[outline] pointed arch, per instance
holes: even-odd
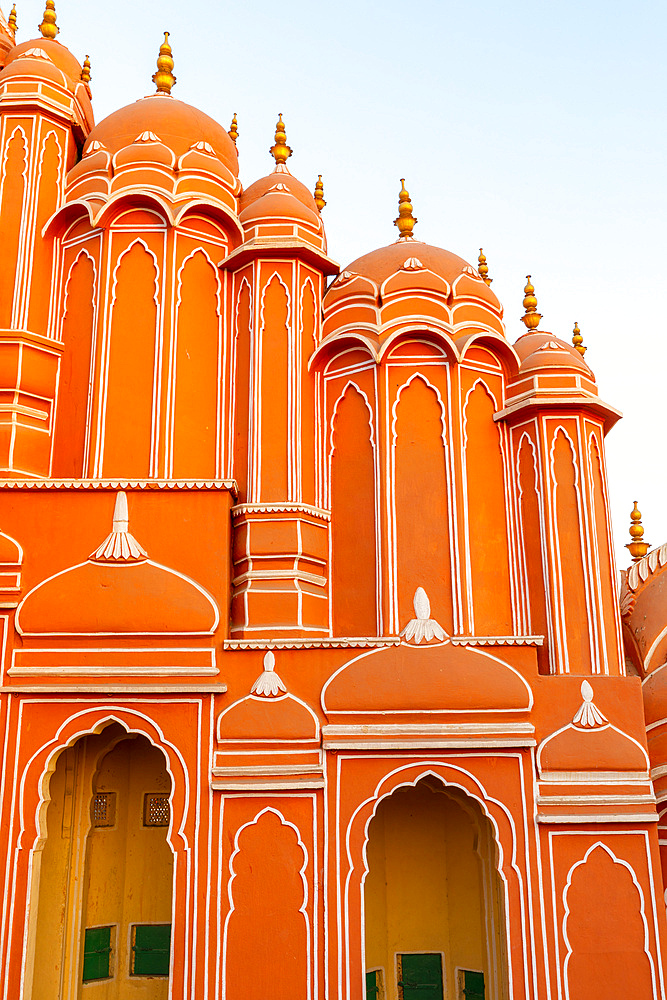
[[[317,297],[312,279],[308,276],[302,286],[300,296],[300,341],[299,346],[301,357],[299,381],[300,390],[297,394],[297,399],[300,410],[297,425],[299,436],[299,460],[296,466],[300,474],[299,499],[306,503],[314,504],[316,496],[316,465],[317,431],[316,408],[316,374],[309,371],[309,361],[317,345]]]
[[[605,1000],[625,1000],[628,996],[657,997],[663,993],[657,989],[655,964],[651,953],[648,923],[646,918],[644,894],[635,872],[629,863],[617,857],[608,845],[598,840],[586,852],[583,858],[570,868],[563,892],[563,935],[567,949],[563,967],[565,992],[565,1000],[574,1000],[587,995],[605,996]],[[605,895],[605,906],[591,908],[590,899],[598,895],[603,887]]]
[[[214,478],[220,474],[219,396],[222,379],[221,283],[216,266],[203,248],[197,247],[184,259],[177,273],[176,320],[172,351],[172,440],[171,473],[175,478]]]
[[[278,272],[274,271],[262,290],[260,305],[260,357],[257,361],[261,375],[261,389],[255,400],[255,408],[259,429],[259,498],[263,501],[292,500],[291,491],[294,445],[291,419],[292,395],[291,365],[293,350],[291,339],[291,296],[288,288]]]
[[[463,433],[466,491],[467,530],[469,562],[469,584],[472,600],[474,632],[487,635],[508,635],[514,632],[512,600],[512,581],[509,545],[509,497],[501,428],[493,418],[498,409],[496,397],[483,379],[476,380],[466,394],[463,410]]]
[[[159,266],[156,256],[143,239],[137,238],[120,255],[114,268],[105,361],[106,365],[102,403],[103,411],[102,432],[104,445],[101,460],[101,475],[108,478],[147,478],[151,471],[156,384],[157,340],[159,313]]]
[[[0,183],[0,243],[3,253],[3,265],[0,269],[0,327],[9,328],[15,325],[12,320],[19,301],[14,301],[15,287],[22,254],[22,239],[24,210],[27,191],[28,145],[26,134],[22,127],[17,125],[6,141],[2,165],[2,177]]]
[[[450,635],[453,630],[453,564],[450,483],[450,461],[446,427],[446,412],[440,392],[422,372],[415,372],[398,388],[392,410],[391,439],[392,498],[393,525],[390,562],[393,567],[391,603],[396,631],[414,617],[413,600],[416,589],[424,585],[430,598],[433,616]]]
[[[44,335],[48,333],[49,317],[55,290],[55,283],[52,279],[53,247],[53,237],[42,237],[42,230],[59,204],[62,191],[63,151],[55,130],[49,130],[43,138],[40,149],[37,176],[37,202],[32,234],[32,244],[27,271],[27,283],[30,287],[29,312],[26,318],[28,328]]]
[[[234,434],[233,443],[233,475],[238,485],[240,503],[247,499],[249,485],[248,480],[252,435],[251,414],[251,399],[253,344],[253,308],[251,287],[245,275],[242,280],[237,294],[234,315],[234,368],[233,391]]]
[[[620,622],[618,598],[615,585],[616,576],[613,546],[610,531],[611,520],[608,503],[603,445],[596,432],[590,431],[588,439],[589,490],[592,498],[593,528],[591,534],[594,556],[597,563],[597,571],[594,575],[601,609],[601,661],[604,673],[618,672],[623,661],[620,643]]]
[[[521,435],[516,449],[515,470],[518,493],[519,522],[528,613],[527,631],[532,634],[545,635],[545,644],[537,649],[539,673],[549,673],[549,623],[547,606],[548,590],[548,580],[545,569],[543,509],[540,474],[535,445],[528,432],[524,431]]]
[[[330,426],[329,469],[331,520],[331,620],[334,635],[371,636],[378,634],[378,565],[376,457],[373,411],[367,396],[355,381],[349,379],[334,404]]]
[[[62,335],[64,346],[60,369],[54,439],[52,474],[60,478],[74,478],[85,475],[95,352],[94,334],[97,316],[97,268],[94,257],[83,247],[76,256],[66,275]]]
[[[311,971],[312,936],[308,911],[308,884],[306,874],[309,861],[308,851],[298,827],[287,819],[279,809],[267,807],[238,829],[229,863],[229,878],[227,889],[229,908],[225,921],[223,935],[222,994],[229,1000],[264,1000],[269,995],[279,1000],[289,1000],[300,995],[310,1000],[312,994]],[[264,927],[263,943],[264,961],[259,965],[253,961],[256,951],[256,928]],[[247,974],[252,965],[255,974]],[[267,842],[273,849],[267,852]]]
[[[552,483],[552,503],[554,514],[554,533],[553,558],[555,562],[557,589],[558,638],[562,672],[591,673],[594,665],[593,643],[597,635],[597,621],[589,613],[589,598],[582,524],[582,504],[580,476],[577,460],[577,449],[569,433],[562,424],[555,429],[550,450],[550,468]]]

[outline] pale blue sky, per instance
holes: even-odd
[[[513,341],[524,330],[519,321],[525,274],[532,273],[545,328],[569,340],[574,320],[578,320],[602,397],[626,415],[606,441],[618,566],[628,565],[624,545],[633,499],[639,500],[649,542],[667,542],[666,382],[667,336],[667,248],[662,237],[667,213],[667,124],[664,103],[667,86],[667,5],[658,2],[606,0],[466,2],[339,0],[334,4],[295,0],[212,3],[205,0],[113,0],[56,0],[61,40],[80,58],[91,54],[96,119],[154,90],[151,79],[163,30],[170,30],[178,80],[173,96],[198,106],[227,126],[234,111],[239,115],[241,177],[246,186],[271,168],[269,152],[278,111],[283,113],[294,154],[289,169],[310,187],[322,172],[328,204],[324,214],[331,255],[343,265],[362,253],[394,240],[399,178],[405,175],[419,221],[415,237],[450,249],[474,263],[483,245],[496,291],[505,305],[508,338]],[[17,0],[20,41],[34,36],[44,7],[42,0]]]

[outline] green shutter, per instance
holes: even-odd
[[[402,989],[403,1000],[443,1000],[442,955],[437,954],[405,954],[401,956],[399,985]]]
[[[464,1000],[484,1000],[485,996],[484,973],[466,970],[462,970],[463,989],[462,992]]]
[[[134,925],[132,939],[132,955],[131,974],[135,976],[169,976],[171,924],[156,924],[154,925]]]
[[[84,951],[82,981],[85,982],[110,978],[111,930],[111,926],[86,928],[84,938]]]
[[[376,969],[375,971],[367,972],[365,977],[366,985],[366,1000],[377,1000],[379,992],[378,973]]]

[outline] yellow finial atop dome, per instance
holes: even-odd
[[[51,40],[55,39],[60,30],[57,26],[56,21],[56,13],[54,0],[46,0],[46,4],[42,23],[38,26],[43,37]]]
[[[168,42],[169,32],[165,32],[164,41],[160,47],[159,54],[157,61],[157,72],[153,75],[152,79],[156,86],[158,93],[170,94],[172,88],[176,83],[176,78],[173,74],[174,64],[171,47]]]
[[[413,207],[411,202],[409,193],[405,187],[405,179],[401,178],[401,190],[399,194],[399,214],[394,223],[399,228],[399,239],[405,239],[412,238],[412,233],[414,226],[418,221],[413,215]]]
[[[269,151],[273,156],[277,166],[284,165],[289,157],[292,155],[292,150],[287,144],[285,126],[282,119],[282,114],[279,114],[279,119],[276,125],[274,140],[274,144]]]
[[[524,289],[524,294],[523,305],[526,311],[524,315],[521,319],[529,331],[536,330],[542,317],[537,311],[537,300],[535,294],[535,290],[531,282],[531,276],[527,274],[527,283]]]
[[[14,4],[9,15],[8,20],[8,24],[9,28],[13,35],[15,35],[18,27],[17,22],[17,16],[16,5]]]
[[[234,113],[229,131],[227,132],[235,145],[239,136],[238,128],[237,115],[238,114]]]
[[[81,73],[81,81],[85,83],[85,84],[89,84],[91,80],[91,65],[89,55],[86,55],[83,65]]]
[[[582,356],[586,353],[587,347],[583,346],[583,339],[577,322],[575,320],[573,331],[572,343],[576,349]]]
[[[322,175],[320,174],[316,183],[313,196],[319,212],[321,213],[326,204],[324,197],[324,191],[322,179]]]
[[[644,528],[641,522],[641,513],[638,509],[638,502],[634,500],[634,507],[630,515],[631,525],[629,531],[631,542],[626,545],[634,561],[637,561],[645,556],[651,545],[643,540]]]
[[[488,286],[490,286],[493,279],[489,278],[488,274],[489,270],[486,256],[485,256],[482,248],[480,248],[478,260],[478,271],[481,277]]]

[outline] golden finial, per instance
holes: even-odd
[[[8,26],[13,35],[15,35],[17,30],[17,18],[16,5],[14,4],[9,15],[8,22]]]
[[[160,47],[159,54],[157,61],[157,72],[151,77],[156,86],[158,93],[170,94],[172,88],[176,83],[176,78],[173,74],[174,62],[172,55],[172,49],[168,42],[169,32],[164,32],[165,37],[164,41]]]
[[[644,557],[647,553],[650,547],[650,543],[643,541],[644,529],[641,522],[641,513],[638,509],[638,502],[634,500],[634,507],[630,515],[631,523],[629,531],[632,542],[625,544],[635,562]]]
[[[83,65],[80,80],[86,84],[89,84],[91,80],[91,67],[89,55],[86,55]]]
[[[227,132],[235,145],[239,136],[238,128],[237,115],[238,114],[234,113],[229,131]]]
[[[413,215],[413,207],[411,202],[409,193],[405,187],[405,179],[403,177],[400,182],[402,186],[399,195],[399,214],[394,223],[399,228],[399,239],[403,239],[412,238],[412,233],[414,226],[418,221]]]
[[[493,279],[488,277],[488,268],[487,259],[483,252],[483,248],[480,248],[478,260],[478,271],[481,277],[488,286],[490,286]]]
[[[536,330],[542,317],[537,311],[537,300],[535,294],[535,290],[531,282],[531,276],[527,274],[527,283],[524,289],[524,294],[523,305],[526,311],[525,315],[521,319],[529,331]]]
[[[42,23],[38,26],[43,37],[51,40],[55,39],[60,30],[56,24],[56,13],[54,0],[46,0],[46,4]]]
[[[276,126],[274,141],[274,146],[270,148],[269,152],[273,155],[277,166],[285,164],[287,160],[292,154],[292,150],[286,143],[286,135],[285,126],[282,119],[282,114],[279,114],[279,119]]]
[[[324,192],[322,179],[322,175],[320,174],[316,183],[313,196],[320,214],[327,203],[324,198]]]
[[[575,320],[573,331],[572,343],[576,349],[582,356],[586,353],[587,347],[583,346],[583,338],[580,332],[580,328]]]

